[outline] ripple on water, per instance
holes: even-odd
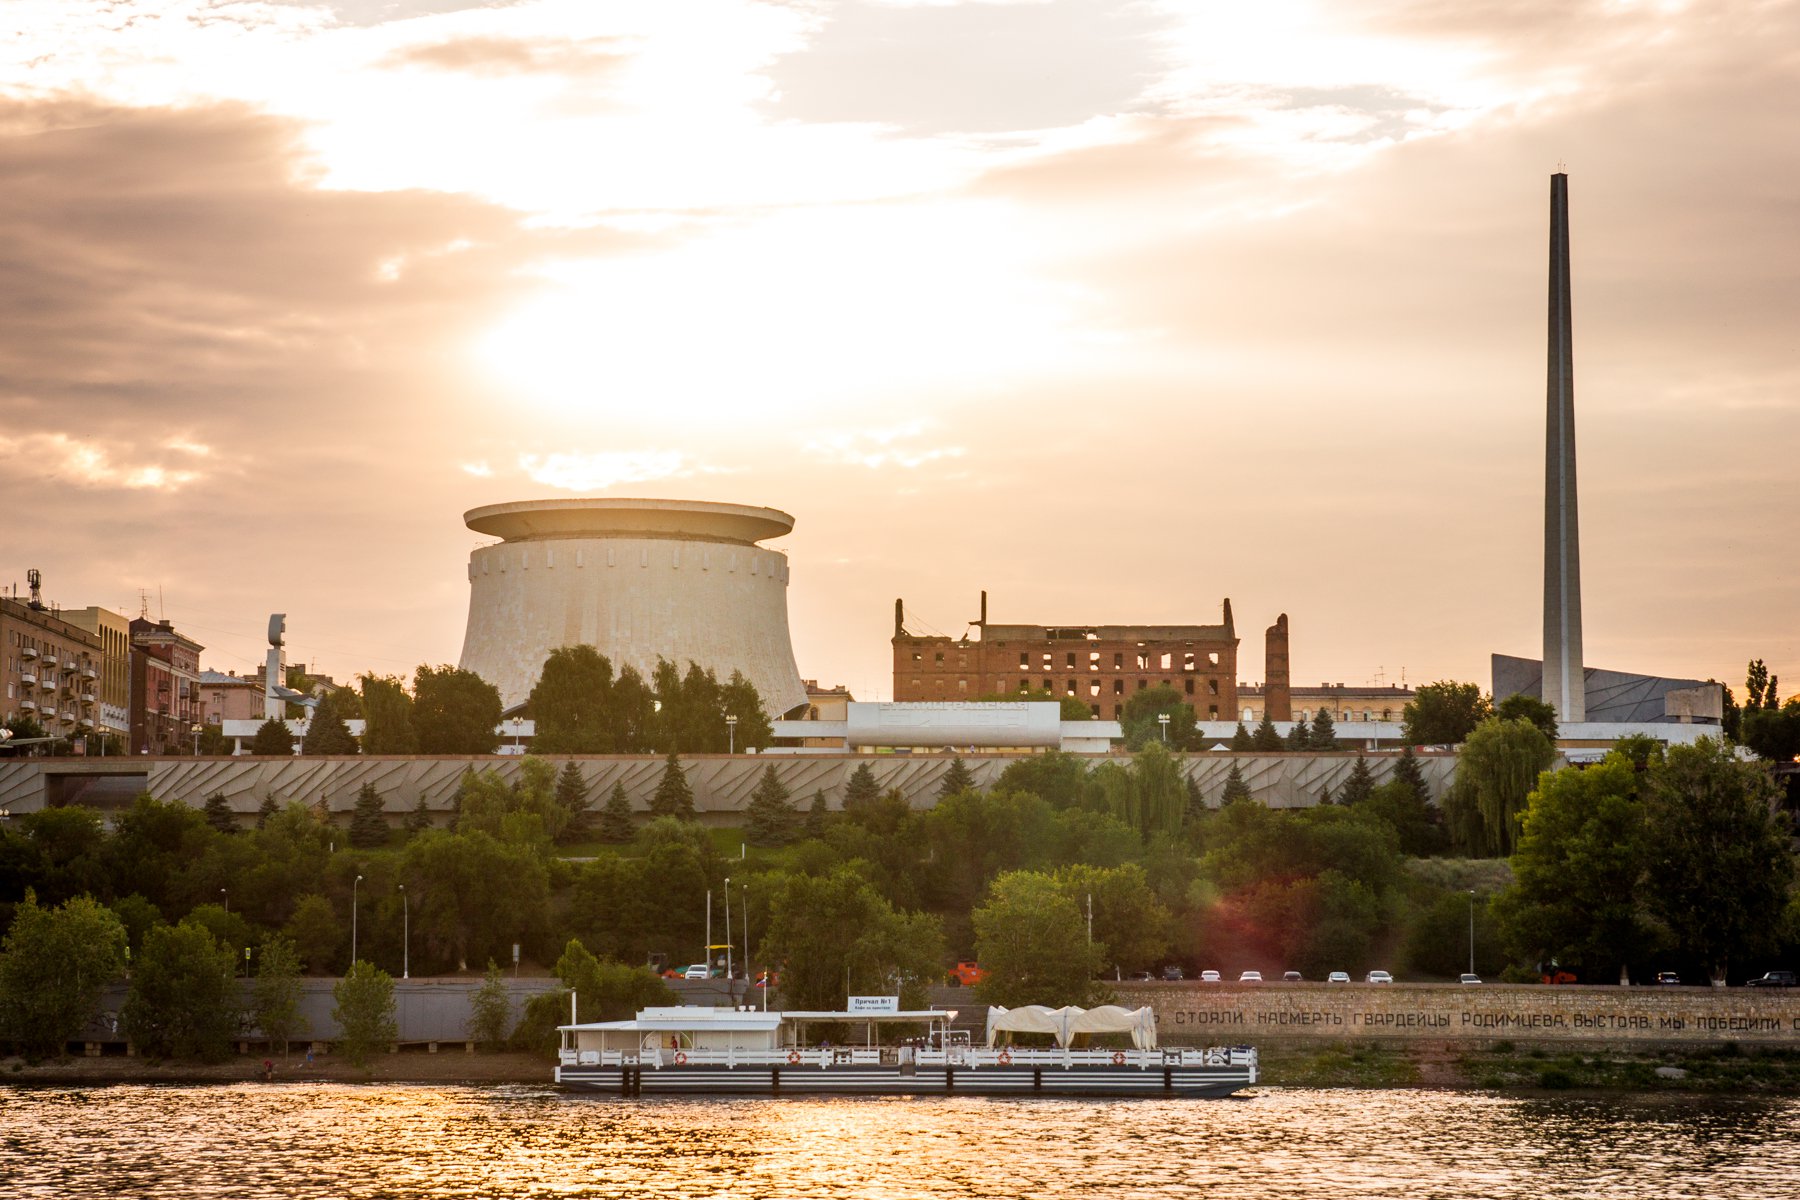
[[[0,1088],[0,1186],[7,1197],[579,1197],[814,1197],[865,1200],[983,1197],[1163,1197],[1223,1193],[1267,1200],[1314,1196],[1466,1200],[1501,1198],[1793,1197],[1800,1174],[1800,1102],[1677,1097],[1527,1099],[1445,1092],[1272,1089],[1232,1101],[1044,1101],[971,1099],[625,1100],[562,1094],[548,1088],[243,1084],[227,1087]]]

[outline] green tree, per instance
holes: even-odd
[[[974,777],[960,756],[956,756],[940,782],[936,795],[938,799],[976,788]]]
[[[1648,909],[1666,931],[1679,958],[1709,968],[1720,977],[1731,964],[1768,949],[1781,919],[1795,871],[1791,821],[1777,808],[1780,794],[1766,766],[1737,760],[1724,744],[1706,738],[1691,746],[1670,746],[1662,767],[1648,772],[1645,813]]]
[[[1311,749],[1309,727],[1304,720],[1295,720],[1284,740],[1284,749],[1293,752],[1304,752]]]
[[[294,943],[298,955],[308,971],[316,974],[332,970],[345,940],[345,930],[330,902],[322,895],[314,893],[301,896],[282,932]]]
[[[829,824],[829,813],[828,804],[823,789],[816,789],[805,817],[803,832],[808,839],[818,839],[824,837]]]
[[[1137,797],[1137,827],[1146,837],[1161,833],[1177,833],[1181,829],[1188,802],[1188,797],[1180,761],[1159,742],[1147,743],[1134,757],[1131,768],[1132,784]]]
[[[1431,796],[1424,777],[1423,770],[1410,744],[1404,746],[1400,758],[1396,761],[1392,779],[1403,783],[1414,791],[1421,803],[1428,802]]]
[[[935,916],[899,913],[850,867],[840,867],[825,876],[786,876],[771,895],[769,919],[762,946],[765,959],[780,970],[782,1000],[791,1007],[816,1010],[843,1008],[851,991],[900,992],[903,1008],[924,1002],[928,987],[937,981],[944,960],[941,928]]]
[[[570,814],[557,798],[555,768],[543,759],[529,755],[521,760],[518,779],[510,784],[496,771],[466,771],[459,787],[456,828],[459,833],[482,832],[501,841],[543,849],[562,836]]]
[[[408,834],[417,834],[433,827],[432,819],[425,795],[421,793],[415,806],[409,813],[404,823],[404,828]]]
[[[615,742],[616,722],[611,710],[614,670],[611,661],[588,644],[552,649],[528,698],[527,710],[536,723],[532,749],[541,754],[608,754],[620,751]]]
[[[213,1062],[227,1058],[239,1018],[238,993],[234,978],[236,954],[199,924],[184,922],[178,925],[153,927],[146,935],[143,950],[134,962],[131,986],[121,1013],[122,1028],[140,1051],[154,1058],[199,1058]]]
[[[846,813],[853,813],[873,805],[880,799],[881,792],[867,761],[858,764],[846,785],[841,809]]]
[[[1333,719],[1327,706],[1321,705],[1314,715],[1307,740],[1309,749],[1318,752],[1326,752],[1338,749]]]
[[[270,818],[276,815],[279,809],[272,795],[265,795],[258,809],[255,829],[261,830],[266,827]]]
[[[383,799],[372,782],[366,782],[360,788],[355,803],[349,831],[350,844],[358,848],[372,848],[386,845],[389,835],[389,827],[385,818]]]
[[[1772,709],[1776,707],[1776,679],[1771,677],[1763,660],[1759,658],[1749,662],[1747,668],[1746,686],[1747,698],[1745,706],[1746,710],[1765,708]]]
[[[1252,800],[1252,793],[1242,775],[1239,764],[1234,758],[1221,794],[1221,806]]]
[[[277,933],[267,939],[261,947],[252,993],[252,1017],[256,1026],[272,1046],[279,1041],[283,1057],[287,1057],[290,1039],[305,1034],[308,1025],[300,1009],[302,994],[299,953],[293,941]]]
[[[1247,753],[1254,749],[1254,739],[1241,720],[1237,725],[1229,745],[1230,750],[1236,753]]]
[[[1491,701],[1476,684],[1451,681],[1439,681],[1419,687],[1403,710],[1404,736],[1409,745],[1453,745],[1462,743],[1480,723],[1492,714]]]
[[[491,755],[499,745],[498,727],[503,709],[497,689],[476,673],[446,665],[435,668],[422,664],[415,673],[412,725],[416,735],[419,753],[438,755]]]
[[[737,753],[766,749],[774,744],[772,726],[757,688],[735,668],[721,691],[721,700],[725,715],[737,717],[733,738],[728,738],[728,746],[734,746]]]
[[[1402,853],[1412,857],[1423,857],[1442,852],[1446,835],[1436,812],[1420,792],[1416,791],[1395,773],[1397,777],[1371,789],[1367,797],[1355,804],[1358,816],[1392,830]],[[1340,795],[1340,803],[1347,803]]]
[[[576,996],[577,1020],[582,1022],[627,1019],[646,1007],[680,1004],[680,998],[648,969],[597,959],[578,939],[569,939],[554,968],[554,973]]]
[[[404,681],[399,677],[364,674],[359,679],[363,717],[365,724],[362,740],[363,753],[370,755],[409,755],[419,751],[418,737],[413,725],[413,698],[407,693]]]
[[[1493,905],[1503,938],[1515,960],[1530,963],[1551,960],[1592,969],[1598,979],[1617,979],[1620,966],[1639,958],[1652,947],[1652,933],[1641,910],[1641,881],[1646,863],[1643,805],[1640,798],[1641,776],[1629,759],[1615,752],[1595,767],[1546,772],[1530,795],[1512,861],[1513,883]]]
[[[984,903],[971,914],[979,959],[990,974],[975,988],[977,998],[988,1004],[1012,1007],[1029,1004],[1088,1005],[1097,997],[1095,978],[1108,953],[1104,943],[1088,943],[1083,913],[1053,877],[1038,872],[1016,871],[995,878]]]
[[[1559,731],[1555,708],[1538,697],[1523,693],[1516,693],[1503,699],[1494,710],[1494,714],[1502,719],[1524,719],[1530,721],[1553,743],[1557,739]]]
[[[1740,719],[1741,743],[1765,761],[1788,763],[1800,758],[1800,697],[1793,697],[1779,709],[1768,707],[1745,710]]]
[[[1074,864],[1059,868],[1053,876],[1060,890],[1085,916],[1091,905],[1093,942],[1106,948],[1105,959],[1124,971],[1133,972],[1149,968],[1167,955],[1173,937],[1173,915],[1157,898],[1143,866],[1134,863],[1111,867]]]
[[[13,908],[11,925],[0,948],[0,1037],[16,1042],[28,1056],[60,1056],[96,1012],[102,988],[120,975],[126,964],[127,931],[117,915],[88,896],[75,897],[54,908],[39,907],[35,894],[28,889],[22,902]]]
[[[1373,775],[1365,758],[1359,754],[1354,763],[1350,774],[1337,794],[1337,803],[1346,806],[1352,806],[1367,800],[1374,789],[1375,784]]]
[[[284,722],[276,719],[267,719],[259,727],[248,747],[248,754],[256,756],[293,756],[294,738]]]
[[[202,811],[209,825],[219,832],[228,834],[236,831],[236,821],[231,809],[222,792],[215,792],[206,800]]]
[[[339,1044],[350,1062],[357,1067],[365,1067],[372,1050],[395,1043],[398,1035],[395,1013],[393,980],[387,973],[367,962],[357,961],[333,988],[334,1007],[331,1015],[341,1031]]]
[[[1471,895],[1461,891],[1439,895],[1420,911],[1407,932],[1405,958],[1413,971],[1452,979],[1470,968],[1470,927],[1473,920],[1473,971],[1487,979],[1498,975],[1509,963],[1492,910],[1491,897]]]
[[[783,845],[793,841],[798,831],[799,815],[791,802],[791,793],[776,775],[774,766],[770,763],[765,769],[746,809],[746,836],[751,843],[760,846]]]
[[[1166,744],[1173,749],[1186,750],[1199,748],[1195,714],[1192,706],[1181,693],[1171,686],[1165,684],[1136,691],[1126,701],[1120,717],[1126,748],[1134,753],[1153,740],[1163,742],[1165,737],[1161,717],[1168,716]]]
[[[671,816],[684,820],[695,819],[694,796],[677,753],[671,749],[667,756],[664,769],[649,804],[651,814],[658,817]]]
[[[414,935],[433,953],[447,956],[461,972],[470,961],[510,957],[511,943],[535,944],[544,934],[548,919],[549,883],[546,865],[534,846],[500,841],[483,832],[453,833],[432,829],[410,840],[402,853],[401,873],[409,893],[418,897],[412,918]]]
[[[340,704],[336,692],[327,691],[318,701],[310,719],[301,746],[301,755],[356,755],[359,751],[357,743],[340,712]]]
[[[1456,780],[1451,789],[1452,807],[1459,809],[1467,821],[1469,812],[1479,817],[1479,841],[1466,847],[1477,854],[1505,857],[1511,853],[1517,837],[1518,820],[1540,775],[1555,759],[1554,746],[1529,720],[1489,717],[1466,737],[1458,761]],[[1471,820],[1468,833],[1476,828]]]
[[[636,829],[632,808],[622,782],[616,781],[607,802],[601,812],[598,831],[599,840],[609,844],[628,844],[635,835]]]
[[[1251,737],[1251,750],[1260,753],[1279,752],[1285,747],[1282,739],[1266,712]]]
[[[583,841],[592,834],[592,823],[587,796],[587,785],[579,765],[571,761],[566,763],[556,779],[555,800],[566,815],[558,840],[565,844]]]
[[[505,1044],[512,1025],[512,1011],[511,998],[500,967],[489,958],[482,986],[471,997],[467,1033],[483,1050],[494,1051]]]

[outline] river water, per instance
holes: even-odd
[[[980,1099],[624,1100],[561,1094],[547,1087],[249,1084],[233,1086],[0,1087],[0,1197],[650,1197],[1009,1198],[1222,1196],[1269,1200],[1291,1197],[1534,1198],[1800,1197],[1800,1101],[1675,1096],[1522,1098],[1436,1091],[1263,1089],[1228,1101],[1056,1101]]]

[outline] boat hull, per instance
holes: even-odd
[[[555,1080],[563,1087],[625,1095],[934,1095],[1224,1098],[1255,1082],[1254,1068],[1227,1066],[1211,1068],[1182,1067],[985,1065],[974,1068],[920,1067],[910,1071],[893,1065],[786,1066],[697,1064],[657,1066],[559,1066]]]

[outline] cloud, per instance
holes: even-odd
[[[804,448],[807,453],[831,463],[877,469],[894,466],[909,470],[940,460],[958,458],[965,454],[965,448],[957,445],[909,446],[925,435],[925,425],[921,422],[885,429],[846,431],[828,434],[808,441]]]
[[[133,445],[107,446],[61,433],[29,433],[0,442],[0,461],[8,462],[8,474],[63,482],[82,487],[115,489],[175,491],[202,478],[198,471],[169,466],[165,463],[150,461],[120,461],[142,451]],[[196,449],[204,453],[206,448],[170,442],[166,447],[191,455]]]
[[[696,470],[681,453],[673,451],[609,451],[590,453],[564,452],[544,454],[520,454],[518,466],[532,481],[561,489],[575,491],[601,490],[622,483],[636,483],[692,475]]]
[[[588,75],[616,72],[631,60],[627,43],[620,39],[600,38],[552,41],[514,37],[474,35],[397,49],[380,62],[383,67],[415,66],[480,76],[498,76],[546,72]]]

